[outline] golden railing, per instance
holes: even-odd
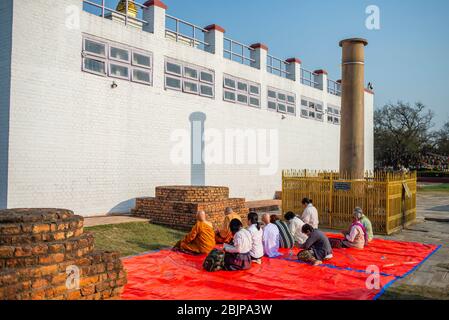
[[[373,224],[374,231],[379,234],[391,234],[412,223],[416,218],[416,204],[417,176],[416,172],[367,172],[364,179],[352,179],[349,175],[332,172],[301,170],[284,170],[283,175],[282,209],[283,213],[290,211],[301,215],[303,209],[301,200],[306,197],[312,200],[319,213],[320,227],[334,229],[346,229],[352,221],[354,207],[361,207]]]

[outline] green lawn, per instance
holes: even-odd
[[[418,191],[421,192],[449,192],[449,184],[447,183],[443,184],[440,184],[426,185],[418,188]]]
[[[109,225],[86,228],[86,231],[94,233],[95,237],[95,248],[99,250],[116,251],[123,257],[134,255],[149,251],[173,246],[178,241],[184,237],[184,232],[178,231],[144,222],[129,223],[113,225]]]

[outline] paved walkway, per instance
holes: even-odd
[[[416,224],[397,234],[385,238],[390,239],[440,245],[444,246],[412,274],[408,277],[397,282],[388,290],[385,298],[404,298],[402,299],[422,297],[449,299],[449,222],[445,222],[449,217],[449,193],[418,193],[417,206],[417,216],[418,220]]]
[[[119,224],[133,222],[146,222],[150,221],[148,219],[140,218],[135,217],[126,215],[113,215],[109,216],[104,216],[85,218],[84,222],[84,226],[87,227],[91,227],[103,225]]]

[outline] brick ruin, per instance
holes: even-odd
[[[225,187],[208,187],[186,186],[175,186],[171,187],[156,187],[156,197],[138,198],[136,202],[136,207],[133,213],[136,216],[148,218],[152,223],[169,227],[180,230],[188,230],[196,223],[196,212],[203,210],[206,212],[209,221],[217,228],[221,227],[223,222],[225,208],[230,207],[242,217],[242,221],[246,222],[246,218],[249,211],[246,207],[244,198],[229,198],[229,188]]]
[[[92,234],[83,232],[84,218],[74,215],[72,211],[56,209],[16,209],[16,210],[0,210],[0,300],[79,300],[83,299],[92,300],[114,299],[119,297],[126,283],[126,275],[118,253],[94,251],[94,238]]]

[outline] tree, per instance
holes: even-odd
[[[449,120],[443,127],[441,130],[436,133],[436,147],[437,153],[442,155],[449,156]]]
[[[375,111],[374,119],[375,149],[375,159],[377,167],[393,167],[398,170],[402,166],[413,168],[419,167],[421,155],[425,154],[433,150],[434,144],[433,145],[434,138],[430,130],[432,126],[433,112],[429,110],[421,103],[415,103],[414,106],[399,101],[397,104],[388,104],[379,110]]]

